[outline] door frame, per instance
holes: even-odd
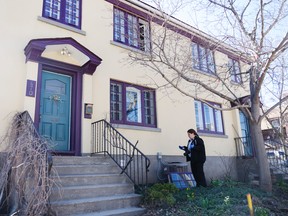
[[[81,141],[82,109],[82,87],[83,75],[82,71],[80,67],[48,59],[44,59],[39,65],[38,72],[37,90],[38,94],[36,96],[35,121],[35,127],[39,130],[40,114],[40,103],[42,80],[42,70],[49,71],[55,73],[71,76],[72,80],[71,81],[71,100],[70,133],[70,151],[55,151],[54,153],[58,155],[73,155],[77,156],[81,155],[81,145],[82,145]]]
[[[38,63],[37,93],[35,103],[35,112],[34,121],[36,128],[39,128],[40,106],[40,98],[39,94],[40,90],[42,77],[41,78],[42,69],[47,69],[59,73],[66,74],[72,76],[72,84],[73,88],[71,94],[71,110],[71,152],[63,152],[63,154],[77,155],[81,155],[82,117],[82,100],[83,74],[93,75],[96,71],[97,67],[102,63],[102,59],[87,48],[71,37],[63,37],[61,38],[39,38],[30,40],[23,50],[26,57],[26,62],[29,61]],[[81,58],[77,55],[73,56],[79,62],[78,66],[66,63],[62,59],[57,57],[61,48],[65,48],[67,45],[72,46],[75,53],[80,54]],[[50,46],[53,50],[47,50]]]

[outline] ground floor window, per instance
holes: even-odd
[[[155,90],[153,89],[127,83],[111,80],[110,83],[110,117],[111,123],[119,123],[123,124],[145,126],[152,127],[156,127],[156,113]]]
[[[196,100],[195,100],[194,104],[195,104],[196,125],[198,133],[199,132],[214,133],[220,134],[224,134],[224,129],[223,124],[222,113],[223,112],[216,108],[221,108],[221,105],[216,103],[209,102],[209,105],[200,101]]]

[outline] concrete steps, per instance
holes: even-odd
[[[134,216],[143,214],[146,210],[138,207],[141,199],[140,195],[134,193],[134,186],[124,174],[120,175],[121,170],[119,169],[109,157],[100,156],[90,157],[55,156],[53,158],[53,169],[51,173],[54,182],[54,186],[51,192],[50,201],[52,210],[59,216],[73,215],[78,216],[92,216],[97,215],[102,216],[113,216]]]

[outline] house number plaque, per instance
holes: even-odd
[[[26,87],[26,96],[33,97],[35,97],[36,81],[32,80],[27,80]]]

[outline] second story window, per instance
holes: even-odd
[[[229,58],[228,63],[228,67],[230,75],[230,80],[235,83],[241,83],[242,81],[241,77],[241,73],[240,68],[239,61],[237,61],[233,59]]]
[[[67,25],[69,25],[80,29],[81,27],[80,23],[81,15],[81,0],[44,0],[43,11],[43,17],[49,18]]]
[[[192,43],[192,58],[193,68],[204,72],[214,74],[216,73],[214,57],[213,53],[211,50],[200,45],[195,43]]]
[[[224,134],[224,130],[222,116],[222,112],[215,108],[221,108],[221,106],[220,105],[215,103],[211,103],[212,107],[200,101],[195,100],[194,104],[195,106],[196,123],[197,131],[201,132],[219,134]]]
[[[132,47],[139,49],[143,51],[148,51],[150,46],[150,42],[149,23],[135,16],[125,12],[116,8],[114,8],[114,41],[119,42]]]

